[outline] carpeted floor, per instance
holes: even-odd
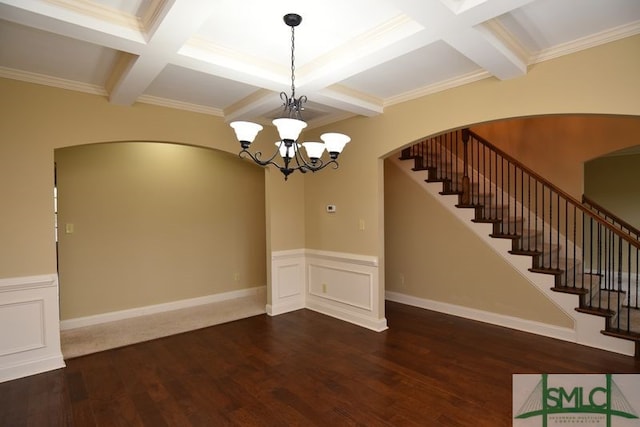
[[[262,291],[250,296],[183,309],[176,310],[84,327],[61,331],[61,342],[63,357],[67,359],[171,335],[245,318],[265,313],[266,294]]]

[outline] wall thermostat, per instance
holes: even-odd
[[[331,204],[326,206],[326,211],[329,213],[335,213],[336,211],[336,205],[333,205]]]

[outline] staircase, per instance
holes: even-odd
[[[472,222],[491,224],[491,238],[510,240],[509,254],[531,258],[530,272],[542,275],[550,275],[553,279],[552,291],[576,296],[576,311],[606,319],[601,334],[635,342],[635,356],[640,359],[640,321],[639,278],[640,240],[614,224],[590,205],[583,204],[467,128],[424,140],[403,150],[400,159],[414,162],[413,171],[426,174],[426,183],[442,183],[441,195],[456,195],[458,199],[457,208],[474,210]]]

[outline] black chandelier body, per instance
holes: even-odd
[[[291,13],[283,17],[285,24],[291,27],[291,95],[281,91],[280,97],[283,102],[283,109],[281,117],[272,121],[279,133],[280,139],[276,144],[275,152],[268,158],[262,160],[262,153],[258,151],[252,154],[249,149],[257,134],[264,127],[255,123],[244,121],[236,121],[229,124],[235,132],[241,146],[240,157],[248,157],[261,166],[273,165],[282,172],[286,181],[291,173],[298,171],[302,173],[318,171],[330,165],[337,169],[339,165],[336,159],[350,140],[349,136],[339,133],[326,133],[321,135],[322,142],[298,142],[300,134],[307,125],[302,118],[302,112],[307,101],[307,97],[303,95],[297,98],[295,92],[295,28],[300,24],[302,19],[299,15]],[[325,161],[321,158],[325,150],[329,153],[329,159]],[[282,164],[279,164],[276,159],[279,155],[282,159]],[[301,147],[305,148],[306,156],[302,152]]]

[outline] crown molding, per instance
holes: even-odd
[[[569,42],[558,45],[551,48],[541,50],[529,57],[529,64],[533,64],[538,63],[587,49],[635,35],[640,34],[640,20],[614,28]]]
[[[136,101],[136,102],[159,106],[188,111],[210,115],[220,117],[225,117],[222,109],[196,104],[148,95],[141,95]]]
[[[484,70],[478,70],[450,79],[410,91],[385,99],[383,106],[386,107],[412,100],[425,96],[460,86],[491,77],[490,73]]]
[[[95,95],[108,97],[107,91],[101,86],[48,76],[46,75],[18,70],[0,66],[0,78],[4,78],[64,89]],[[163,98],[148,95],[144,95],[135,100],[137,102],[200,113],[221,117],[224,116],[221,109]]]
[[[323,116],[319,118],[308,121],[308,125],[306,129],[310,130],[330,125],[337,122],[345,120],[352,117],[356,117],[356,113],[342,112],[335,112]]]
[[[49,3],[85,16],[88,16],[120,26],[126,27],[138,31],[144,31],[144,26],[142,20],[138,17],[100,4],[96,2],[85,0],[47,0]],[[152,4],[150,7],[157,6]],[[158,3],[157,0],[153,3]]]
[[[0,77],[10,79],[48,86],[102,96],[108,96],[107,92],[102,86],[54,77],[37,73],[29,72],[0,66]]]
[[[145,34],[149,34],[148,33],[154,22],[160,17],[161,13],[164,9],[164,5],[166,4],[167,0],[151,0],[149,5],[139,18],[139,20]]]

